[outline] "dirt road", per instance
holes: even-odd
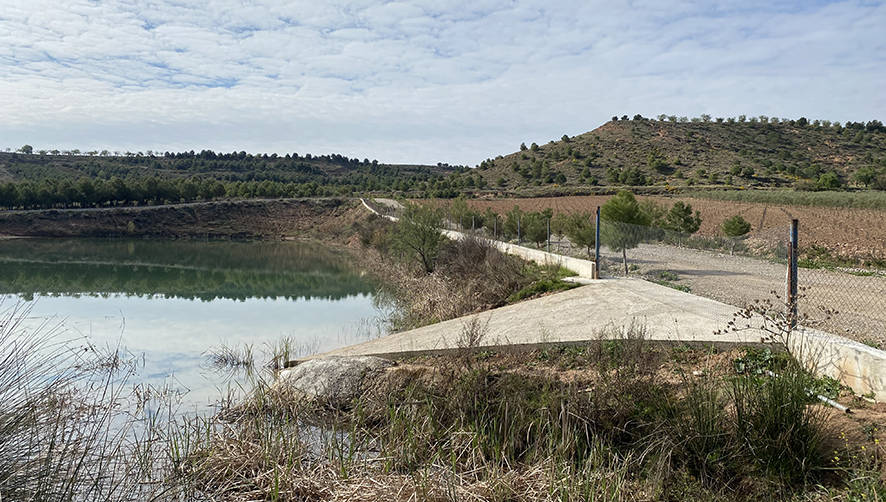
[[[651,279],[664,280],[674,284],[688,287],[692,293],[740,307],[756,300],[784,301],[786,265],[760,259],[658,244],[642,244],[636,248],[628,251],[628,261],[639,268],[632,273]],[[886,347],[886,276],[861,276],[826,270],[800,268],[799,283],[801,291],[800,312],[810,318],[805,323],[835,334],[840,334],[859,341]],[[611,275],[623,275],[621,255],[603,248],[601,268]]]

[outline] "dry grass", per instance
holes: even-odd
[[[320,409],[279,387],[263,386],[232,414],[193,424],[193,442],[182,471],[196,491],[227,500],[477,500],[490,501],[595,500],[737,500],[799,497],[808,500],[875,500],[884,493],[877,472],[881,465],[875,434],[841,446],[834,442],[817,443],[816,437],[835,439],[835,433],[814,418],[824,415],[794,383],[807,384],[807,376],[792,380],[782,367],[779,381],[735,372],[734,359],[751,357],[743,353],[653,346],[646,342],[641,327],[625,328],[591,345],[553,347],[525,352],[492,352],[475,347],[485,334],[480,320],[465,326],[464,350],[452,355],[417,357],[377,376],[347,410]],[[835,446],[843,452],[855,451],[856,459],[846,463],[821,456]],[[859,461],[860,445],[877,452]],[[864,422],[852,422],[851,426],[863,430]]]
[[[500,252],[482,238],[470,237],[457,241],[447,241],[441,248],[433,274],[426,274],[410,263],[392,259],[390,255],[374,252],[370,256],[370,267],[386,286],[381,298],[387,299],[395,307],[392,325],[397,330],[411,328],[455,318],[503,305],[513,293],[532,282],[535,278],[522,260]]]

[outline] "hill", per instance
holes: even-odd
[[[823,121],[772,119],[767,117],[712,119],[708,116],[693,119],[659,116],[658,120],[637,116],[633,120],[616,118],[590,132],[541,145],[522,145],[516,153],[485,160],[472,172],[452,175],[451,183],[457,187],[523,190],[533,187],[647,186],[652,185],[667,188],[694,186],[792,187],[809,190],[837,189],[849,185],[886,189],[886,127],[879,121],[840,124]]]
[[[290,154],[284,156],[238,152],[223,154],[210,151],[155,154],[112,155],[108,152],[35,152],[26,144],[18,153],[0,153],[0,207],[11,208],[81,207],[135,203],[169,203],[230,197],[330,196],[377,191],[385,192],[426,190],[431,184],[465,168],[439,164],[435,166],[385,164],[367,159],[361,160],[336,154],[319,156]]]

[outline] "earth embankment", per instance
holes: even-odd
[[[318,233],[335,227],[334,221],[357,203],[348,199],[312,198],[308,199],[283,199],[228,201],[213,201],[197,203],[151,206],[54,210],[10,211],[0,212],[0,236],[52,237],[144,237],[234,239],[275,239],[296,237]]]

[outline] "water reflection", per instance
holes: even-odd
[[[32,331],[50,317],[63,323],[64,335],[71,339],[86,338],[97,345],[120,345],[131,354],[143,355],[144,364],[135,383],[173,388],[186,393],[188,402],[200,405],[212,402],[229,382],[206,368],[206,351],[221,344],[232,346],[251,344],[258,350],[287,336],[300,351],[321,351],[356,342],[379,332],[378,313],[373,301],[374,284],[366,275],[349,263],[348,256],[316,245],[290,242],[224,242],[60,240],[15,239],[0,242],[0,293],[29,303],[31,311],[23,327]]]
[[[154,295],[208,301],[219,299],[245,300],[251,298],[316,298],[338,300],[352,295],[371,294],[374,288],[365,276],[348,264],[346,256],[317,244],[286,242],[215,242],[128,240],[66,240],[12,239],[0,241],[0,293],[15,293],[27,298],[37,295],[99,296],[120,293],[130,296],[150,297]]]

